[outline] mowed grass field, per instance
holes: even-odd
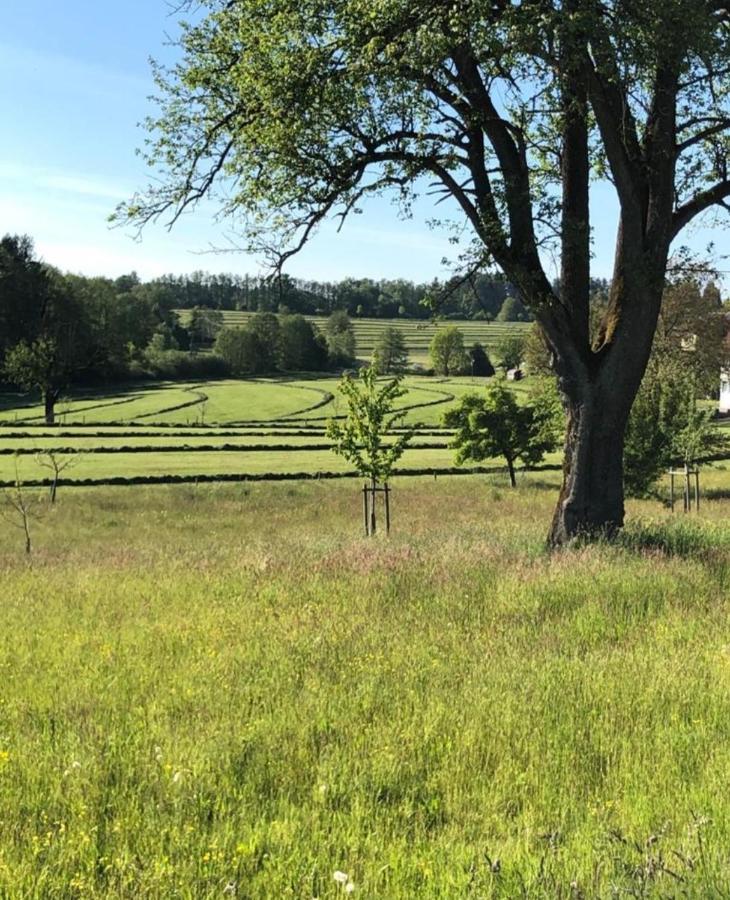
[[[429,346],[437,331],[454,325],[463,333],[465,345],[469,347],[477,342],[481,343],[495,362],[499,360],[498,348],[504,338],[515,334],[525,335],[530,327],[529,323],[507,322],[503,323],[474,320],[448,320],[380,319],[351,317],[356,341],[357,357],[365,361],[371,359],[378,340],[384,329],[394,327],[402,331],[409,353],[409,362],[430,367]],[[255,313],[227,310],[222,312],[225,327],[243,327]],[[305,316],[322,331],[326,329],[327,317]],[[189,320],[190,310],[177,310],[183,325]]]
[[[32,523],[34,554],[26,561],[19,530],[0,529],[0,798],[0,896],[11,898],[341,898],[389,898],[720,898],[730,894],[730,655],[728,499],[718,469],[700,516],[670,516],[655,503],[631,502],[627,532],[617,544],[545,553],[544,539],[557,490],[557,473],[526,474],[513,492],[499,476],[394,479],[392,536],[363,539],[357,482],[62,489],[57,505]]]
[[[115,390],[77,393],[58,404],[57,427],[43,425],[43,409],[36,399],[10,394],[0,395],[0,482],[12,482],[17,472],[23,481],[31,482],[49,476],[41,461],[43,452],[54,451],[61,461],[74,460],[62,475],[66,481],[103,481],[115,478],[182,478],[307,476],[352,474],[351,466],[332,453],[325,432],[327,421],[345,412],[338,390],[339,378],[329,377],[232,380],[182,384],[178,383],[147,384]],[[450,434],[440,426],[444,412],[467,392],[483,390],[486,380],[469,378],[440,379],[414,376],[404,381],[408,392],[399,402],[404,426],[417,425],[418,431],[400,464],[401,470],[446,471],[454,467],[454,453],[448,447]],[[513,385],[520,397],[529,396],[529,383]],[[500,460],[487,461],[485,466],[501,466]],[[560,462],[557,456],[547,461],[551,466]]]

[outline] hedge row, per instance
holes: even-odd
[[[355,471],[339,472],[310,472],[275,473],[200,475],[176,475],[144,476],[75,479],[58,479],[58,487],[88,487],[192,484],[205,483],[228,482],[236,483],[278,481],[312,481],[362,477]],[[466,468],[456,467],[437,468],[431,467],[406,468],[395,470],[394,476],[402,477],[452,475],[495,474],[506,471],[504,466]],[[51,479],[39,479],[23,481],[23,486],[28,488],[49,487]],[[556,464],[531,467],[530,471],[558,471],[563,467]],[[0,481],[0,489],[14,487],[15,483],[11,481]]]
[[[122,446],[118,447],[102,446],[86,448],[71,447],[37,448],[26,447],[20,448],[0,448],[0,456],[24,455],[35,455],[45,453],[52,453],[69,455],[108,454],[164,453],[173,452],[247,452],[309,451],[332,450],[333,443],[318,443],[316,444],[259,444],[251,445],[229,444],[192,446],[184,444],[155,446],[149,445]],[[429,450],[446,449],[447,445],[443,443],[426,443],[408,444],[409,449]]]
[[[132,431],[99,432],[81,433],[58,432],[39,436],[30,434],[26,432],[11,432],[7,434],[0,434],[0,441],[7,439],[13,439],[17,440],[26,439],[32,440],[37,439],[94,439],[143,438],[160,437],[169,438],[202,437],[208,438],[219,437],[236,437],[240,438],[257,437],[291,437],[295,436],[310,437],[324,434],[324,429],[319,428],[314,434],[312,430],[263,430],[259,431],[247,430],[243,432],[232,430],[209,432],[203,435],[188,430],[172,433],[161,431],[146,431],[141,433]]]
[[[177,423],[154,423],[155,431],[144,431],[141,436],[167,436],[172,430],[180,436],[195,436],[195,432],[206,433],[210,436],[226,437],[245,436],[266,436],[270,434],[280,434],[288,436],[305,436],[313,432],[323,433],[323,425],[277,420],[262,420],[226,426],[212,424],[202,425],[198,423],[183,424]],[[133,429],[150,428],[151,426],[134,422],[112,423],[67,423],[57,426],[47,426],[43,423],[11,423],[0,422],[0,441],[4,438],[21,438],[32,437],[28,429],[56,427],[74,429],[78,433],[66,432],[57,432],[39,437],[140,437]],[[412,431],[425,436],[453,435],[454,429],[443,428],[431,425],[417,423],[411,426],[395,426],[390,433],[397,434]],[[129,431],[104,432],[87,430],[100,427],[130,429]],[[4,428],[16,428],[21,424],[24,431],[3,433]]]
[[[205,402],[209,399],[207,394],[194,388],[185,388],[183,392],[193,394],[195,399],[157,410],[153,412],[140,414],[132,417],[137,420],[179,411],[188,408],[199,405]]]
[[[146,431],[141,434],[132,431],[99,432],[83,433],[59,432],[40,436],[41,439],[51,438],[78,439],[140,438],[163,437],[169,438],[174,437],[184,438],[203,436],[187,430],[172,434],[162,431]],[[324,436],[324,429],[320,427],[316,429],[302,429],[248,430],[242,432],[234,430],[224,430],[206,433],[204,437],[312,437],[320,435]],[[454,429],[435,429],[431,430],[417,429],[418,437],[448,437],[454,434]],[[4,439],[35,439],[39,437],[25,432],[11,432],[6,434],[0,434],[0,442]],[[397,428],[391,430],[391,434],[400,434],[410,429]],[[39,448],[40,453],[46,448]]]
[[[320,394],[322,399],[307,407],[295,411],[283,417],[284,420],[293,418],[318,409],[327,405],[335,399],[334,394],[321,388],[289,383],[284,379],[280,379],[275,383],[278,385]],[[270,382],[259,379],[249,379],[259,384],[269,385]]]

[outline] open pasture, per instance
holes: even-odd
[[[428,350],[433,337],[439,329],[455,326],[462,330],[467,348],[476,342],[483,344],[490,355],[498,359],[497,347],[505,337],[515,334],[525,334],[530,327],[530,323],[502,322],[489,322],[477,320],[455,320],[373,319],[352,317],[358,359],[367,360],[371,358],[379,337],[385,328],[396,327],[402,332],[408,349],[410,362],[428,366],[430,362]],[[243,327],[254,313],[227,310],[222,312],[225,325],[229,327]],[[305,316],[321,330],[325,330],[327,318],[318,316]],[[190,310],[178,310],[182,324],[186,323],[190,316]]]
[[[308,476],[348,473],[348,465],[332,453],[324,429],[329,418],[343,414],[336,376],[306,378],[231,380],[192,384],[168,383],[135,386],[111,392],[80,392],[59,403],[56,427],[43,425],[43,408],[31,398],[8,395],[0,396],[0,482],[13,481],[16,471],[24,481],[33,482],[48,475],[39,462],[38,455],[53,451],[62,462],[71,455],[74,463],[63,472],[66,481],[177,477],[186,479],[222,477]],[[408,392],[400,401],[404,425],[416,425],[419,431],[400,464],[402,470],[446,471],[454,467],[453,453],[447,446],[450,433],[439,426],[444,412],[462,394],[482,388],[484,380],[468,378],[438,379],[412,376],[405,382]],[[500,465],[499,461],[486,461],[486,466]],[[515,386],[524,395],[524,385]]]
[[[296,897],[336,900],[346,894],[333,873],[346,872],[356,898],[436,898],[723,897],[730,891],[730,802],[725,788],[730,774],[729,500],[720,496],[705,503],[700,517],[670,517],[654,503],[630,503],[631,524],[620,543],[545,554],[543,541],[557,486],[557,472],[525,475],[516,491],[504,490],[502,477],[395,479],[392,538],[361,538],[358,487],[353,482],[74,490],[34,526],[34,554],[28,565],[14,529],[0,530],[1,607],[0,692],[0,896],[29,898]]]
[[[254,423],[317,422],[343,413],[338,393],[339,379],[335,376],[291,377],[211,381],[203,383],[169,383],[143,384],[123,390],[77,391],[57,405],[58,426],[152,426],[249,425]],[[407,424],[438,426],[447,407],[465,393],[480,389],[487,383],[485,379],[467,377],[443,379],[412,376],[403,382],[409,393],[398,402],[407,414],[404,420]],[[43,408],[39,401],[25,395],[0,393],[0,426],[43,426]],[[529,389],[521,383],[513,386],[521,396]]]
[[[24,482],[33,483],[48,477],[42,454],[53,452],[61,463],[72,460],[62,477],[65,482],[107,483],[112,480],[222,479],[344,476],[353,472],[348,464],[332,453],[325,430],[328,419],[344,414],[344,406],[338,394],[338,379],[333,376],[314,376],[183,383],[142,384],[119,390],[76,393],[59,404],[57,426],[44,426],[41,406],[31,398],[8,394],[0,395],[0,483],[11,483],[18,474]],[[399,400],[404,426],[417,426],[412,444],[399,463],[399,471],[437,474],[454,471],[454,453],[448,446],[452,433],[440,426],[444,412],[466,393],[482,390],[486,380],[464,377],[444,379],[412,376],[404,381],[408,393]],[[529,397],[530,381],[510,385],[520,399]],[[559,453],[546,457],[545,468],[557,469],[561,463]],[[501,470],[502,459],[485,460],[479,468]]]

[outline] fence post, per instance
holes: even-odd
[[[377,484],[374,476],[372,479],[370,492],[371,494],[370,521],[370,534],[375,536],[376,530],[376,496]]]
[[[387,481],[384,486],[385,498],[386,529],[386,533],[389,534],[390,530],[390,520],[389,497],[390,489]]]
[[[363,494],[363,509],[364,519],[365,535],[369,537],[368,505],[367,484],[364,484],[362,492]]]

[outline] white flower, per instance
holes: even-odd
[[[348,881],[348,882],[345,886],[345,892],[349,894],[351,893],[355,890],[355,886],[354,883]]]
[[[335,882],[342,884],[347,884],[349,880],[349,876],[345,873],[338,870],[334,872],[333,878]]]

